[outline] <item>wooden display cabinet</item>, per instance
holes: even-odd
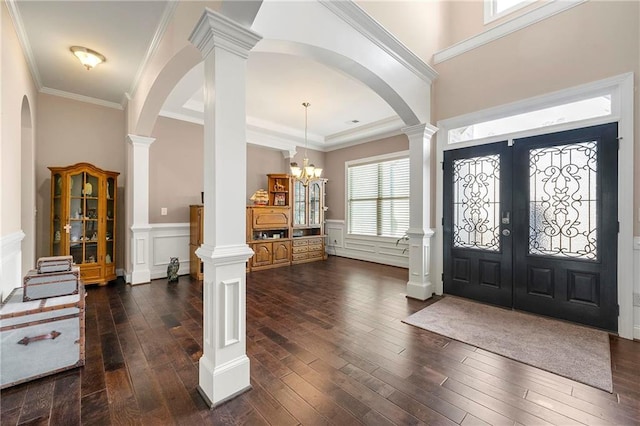
[[[189,246],[190,256],[190,273],[191,277],[197,280],[203,280],[203,264],[200,258],[195,253],[198,248],[202,245],[203,239],[203,223],[204,205],[190,205],[190,242]]]
[[[118,172],[105,171],[87,163],[80,163],[67,167],[49,167],[51,173],[50,256],[69,255],[73,257],[73,262],[79,266],[81,279],[86,284],[106,284],[116,278],[115,264],[116,254],[117,182]]]
[[[292,264],[301,263],[326,259],[324,227],[324,215],[327,208],[325,204],[325,190],[326,178],[311,179],[306,187],[300,180],[292,179],[293,192],[292,197]]]

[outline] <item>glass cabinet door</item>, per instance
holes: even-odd
[[[294,226],[305,225],[307,224],[306,209],[306,195],[307,187],[305,187],[301,181],[296,180],[294,184],[294,190],[293,213],[293,222]]]
[[[90,263],[94,263],[98,261],[98,252],[97,248],[98,234],[98,209],[99,181],[98,177],[86,172],[79,173],[70,175],[69,182],[70,199],[69,206],[69,228],[68,239],[69,253],[73,258],[74,263],[79,264]]]
[[[114,215],[115,209],[115,192],[116,188],[115,179],[111,177],[108,177],[106,183],[106,233],[105,235],[106,241],[105,264],[109,265],[115,262],[114,256],[115,226],[115,219]]]
[[[320,182],[313,182],[309,184],[309,225],[320,225],[320,219],[321,197],[321,189]]]
[[[62,236],[65,232],[63,227],[67,224],[64,220],[62,210],[62,202],[63,180],[61,174],[54,174],[52,182],[54,186],[53,190],[52,209],[51,243],[51,253],[55,256],[59,256],[64,254],[62,244]]]
[[[83,263],[98,263],[98,203],[100,186],[99,185],[99,177],[86,173],[84,174],[85,180],[83,194],[84,198],[85,212],[83,220],[84,230],[84,258]]]

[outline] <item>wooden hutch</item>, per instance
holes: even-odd
[[[246,237],[247,243],[255,253],[247,262],[247,271],[266,269],[327,259],[325,248],[324,215],[326,210],[325,201],[325,189],[326,179],[321,178],[313,179],[306,186],[300,181],[286,174],[267,174],[268,191],[268,204],[248,206],[246,210]],[[203,279],[202,263],[195,252],[202,243],[203,205],[190,205],[190,272],[192,277],[199,280]]]
[[[247,243],[256,253],[250,258],[247,267],[248,271],[265,269],[326,259],[324,240],[324,214],[327,209],[325,205],[325,189],[326,179],[321,178],[313,179],[306,186],[300,181],[286,174],[267,174],[269,202],[266,206],[247,206]]]

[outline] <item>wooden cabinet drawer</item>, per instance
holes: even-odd
[[[309,251],[308,256],[310,258],[319,258],[323,257],[323,252],[320,250],[316,250],[318,251]]]
[[[292,255],[292,261],[296,261],[305,260],[309,258],[309,254],[307,252],[299,253],[295,253],[295,251]]]
[[[287,228],[289,225],[289,208],[266,207],[264,208],[254,208],[252,211],[252,224],[254,229],[268,229]]]
[[[317,237],[319,238],[313,238],[307,239],[308,246],[309,245],[322,245],[323,242],[323,238],[321,237]]]
[[[308,240],[304,239],[303,240],[297,239],[293,239],[293,245],[294,247],[298,246],[307,246],[308,244]]]
[[[294,245],[292,249],[292,251],[294,254],[299,253],[304,253],[308,252],[309,248],[308,246],[298,246]]]

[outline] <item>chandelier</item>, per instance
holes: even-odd
[[[309,164],[309,160],[307,156],[307,113],[310,103],[306,102],[301,103],[305,109],[305,134],[304,138],[305,142],[305,151],[303,161],[303,166],[299,167],[297,163],[295,162],[290,163],[290,167],[291,173],[294,177],[302,182],[304,186],[307,186],[310,180],[320,177],[323,169],[315,167],[313,164]]]

